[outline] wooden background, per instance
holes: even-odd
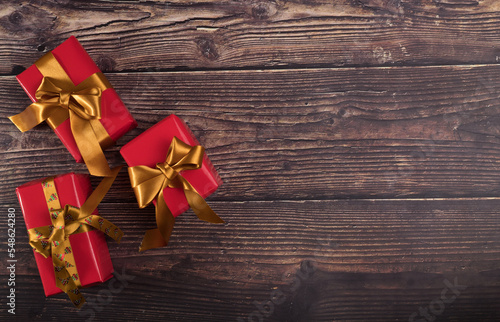
[[[197,321],[473,321],[500,320],[500,80],[500,3],[495,0],[329,0],[255,1],[232,0],[181,1],[97,1],[41,0],[37,1],[10,1],[0,6],[0,149],[1,239],[0,266],[7,266],[7,208],[16,208],[16,320],[61,321],[92,320]],[[108,242],[115,270],[133,277],[120,292],[110,295],[111,282],[83,290],[92,305],[87,304],[78,314],[64,294],[45,299],[14,189],[29,180],[71,171],[86,172],[84,165],[76,164],[46,124],[22,135],[7,119],[31,103],[14,76],[71,35],[75,35],[110,80],[140,125],[106,153],[113,165],[123,163],[118,148],[172,112],[185,120],[200,140],[225,183],[208,201],[228,224],[212,225],[197,220],[191,210],[179,217],[169,247],[141,253],[137,249],[145,230],[154,226],[154,208],[138,209],[124,170],[99,209],[102,213],[127,233],[120,245]],[[1,319],[14,317],[6,313],[7,269],[0,269]],[[449,283],[461,285],[452,293]],[[440,300],[444,291],[449,301]]]

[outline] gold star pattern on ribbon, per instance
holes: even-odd
[[[56,280],[56,285],[67,294],[75,306],[79,308],[86,302],[80,291],[81,285],[80,278],[69,238],[70,235],[89,231],[95,228],[109,236],[119,243],[123,235],[122,231],[112,223],[100,216],[92,214],[111,186],[121,168],[117,167],[112,170],[110,177],[105,177],[85,202],[80,208],[69,205],[61,206],[53,177],[45,179],[42,183],[43,190],[51,218],[52,225],[28,229],[30,244],[35,250],[46,258],[52,258]]]

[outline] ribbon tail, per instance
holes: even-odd
[[[156,207],[156,219],[158,228],[149,230],[147,231],[140,246],[139,251],[143,251],[147,250],[166,246],[168,243],[175,223],[175,219],[165,203],[163,195],[163,187],[161,192],[158,195]]]
[[[90,215],[97,207],[104,197],[112,185],[122,167],[121,165],[110,170],[110,175],[102,179],[102,180],[96,188],[81,207],[81,217],[85,217]]]
[[[99,144],[103,150],[108,148],[114,145],[115,141],[111,138],[99,119],[92,119],[89,121],[91,125]]]
[[[86,165],[91,175],[105,177],[111,176],[111,170],[91,124],[89,121],[81,118],[72,111],[70,111],[70,123],[72,132],[79,150]]]
[[[47,247],[49,242],[45,241],[51,236],[52,230],[50,226],[44,226],[40,227],[28,229],[29,243],[32,248],[37,252],[46,258],[50,257],[50,247]]]
[[[92,215],[92,213],[100,203],[112,185],[122,167],[121,165],[112,169],[110,177],[104,177],[96,188],[81,207],[78,213],[76,221],[66,226],[67,231],[66,232],[68,235],[74,233],[83,224],[91,226],[99,230],[120,243],[123,233],[120,229],[109,221],[97,215]]]
[[[190,206],[199,219],[207,222],[214,223],[225,223],[225,221],[220,218],[211,208],[201,196],[197,192],[193,191],[185,191],[186,198]]]
[[[162,247],[166,246],[168,242],[165,241],[159,229],[157,228],[155,229],[151,229],[146,231],[146,232],[139,248],[140,252],[148,250]]]
[[[99,230],[105,234],[112,238],[117,242],[120,243],[123,234],[122,230],[108,220],[97,215],[91,215],[78,221],[82,224],[86,224],[91,226]]]
[[[55,104],[35,102],[30,105],[22,112],[16,115],[9,117],[9,120],[14,123],[21,132],[25,132],[31,129],[44,121],[52,115],[59,107],[59,105]]]
[[[34,250],[45,258],[48,258],[49,256],[49,254],[48,249],[44,249],[42,245],[38,242],[36,242],[30,241],[29,243],[30,245]]]
[[[63,108],[58,108],[52,113],[51,113],[49,117],[45,120],[48,125],[53,129],[57,128],[57,127],[69,118],[69,112],[67,109]]]
[[[210,207],[206,202],[199,194],[193,186],[184,178],[179,176],[180,181],[181,181],[186,198],[187,202],[199,219],[207,222],[214,223],[225,223]]]
[[[81,286],[81,282],[76,266],[69,239],[66,239],[58,245],[52,247],[52,257],[56,280],[56,286],[57,286],[66,293],[74,305],[79,308],[85,303],[85,299],[79,289]]]

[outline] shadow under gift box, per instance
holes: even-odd
[[[154,169],[157,163],[162,163],[166,161],[166,157],[171,143],[174,136],[191,146],[200,145],[188,127],[181,119],[174,115],[171,115],[144,132],[122,147],[120,152],[125,160],[129,167],[144,165]],[[204,153],[202,167],[195,170],[187,170],[180,173],[198,192],[204,199],[217,190],[222,183],[222,181],[214,167],[210,161],[206,153]],[[184,192],[182,188],[171,188],[167,187],[164,191],[164,198],[167,205],[175,218],[189,208]],[[152,201],[155,205],[157,201]]]
[[[73,234],[68,237],[70,241],[82,287],[86,287],[106,281],[112,277],[113,268],[104,234],[96,229],[88,232]],[[42,182],[46,179],[41,179],[29,182],[17,188],[16,192],[20,203],[27,229],[45,226],[52,224],[47,204],[43,191]],[[60,176],[56,176],[54,180],[60,203],[62,208],[67,204],[77,207],[81,206],[92,192],[90,180],[88,175],[69,173]],[[34,251],[36,261],[46,297],[63,292],[56,286],[55,275],[52,258],[44,258],[40,253]],[[97,208],[92,214],[98,215]]]
[[[52,51],[53,55],[68,75],[75,86],[79,84],[93,74],[100,71],[97,66],[75,37],[73,35]],[[100,121],[112,140],[116,141],[127,132],[137,126],[137,124],[113,88],[109,88],[102,92],[101,101],[101,113],[102,117]],[[34,64],[16,77],[18,81],[33,102],[36,102],[35,94],[44,77]],[[72,133],[69,119],[67,119],[53,130],[71,154],[78,163],[82,163],[83,160]],[[108,147],[102,147],[103,150]]]

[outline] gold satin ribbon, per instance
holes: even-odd
[[[76,86],[72,82],[70,78],[50,51],[38,60],[35,64],[44,77],[35,94],[37,101],[29,106],[22,112],[8,118],[23,132],[28,131],[45,120],[53,129],[69,118],[71,130],[81,155],[91,174],[97,176],[111,176],[111,171],[102,149],[113,145],[114,143],[99,120],[101,119],[101,96],[103,91],[113,87],[101,72],[95,73]]]
[[[122,166],[113,169],[110,177],[105,177],[81,207],[81,208],[66,205],[62,209],[58,196],[53,177],[45,179],[42,183],[44,193],[51,218],[52,225],[34,228],[28,230],[29,238],[29,242],[33,249],[42,255],[46,258],[51,256],[53,263],[56,280],[56,285],[67,294],[75,306],[79,308],[85,303],[85,299],[79,290],[82,287],[74,258],[70,241],[68,237],[73,234],[87,232],[95,228],[101,231],[112,238],[119,243],[124,233],[113,224],[100,216],[92,214],[111,186]]]
[[[156,217],[157,229],[147,230],[140,247],[140,251],[166,246],[167,245],[175,223],[175,219],[165,202],[163,194],[166,188],[182,188],[188,203],[199,219],[213,223],[225,223],[208,205],[195,189],[180,173],[182,170],[192,170],[201,168],[204,154],[204,148],[199,145],[193,147],[174,137],[169,148],[165,162],[156,164],[156,168],[150,168],[146,166],[136,166],[128,168],[131,184],[135,193],[140,208],[144,208],[154,200],[156,200]]]

